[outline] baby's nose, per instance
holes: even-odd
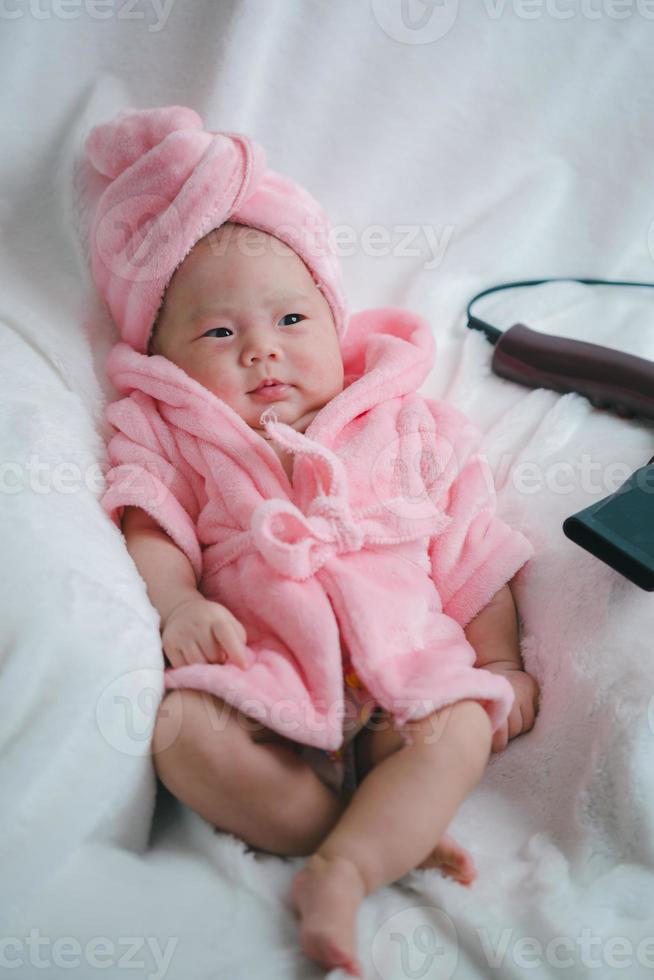
[[[259,360],[272,359],[277,359],[278,355],[276,351],[272,349],[271,350],[263,349],[262,350],[252,351],[246,355],[246,360],[248,364],[252,363]]]
[[[277,344],[272,338],[262,339],[253,341],[247,345],[244,351],[244,356],[247,362],[250,363],[255,360],[271,358],[277,358],[280,352]]]

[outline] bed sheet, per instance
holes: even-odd
[[[91,286],[85,260],[79,150],[90,127],[126,106],[192,105],[212,128],[248,132],[266,147],[270,165],[307,184],[339,228],[345,283],[353,309],[402,304],[431,319],[438,361],[422,393],[449,398],[479,425],[497,479],[499,513],[533,540],[537,554],[516,579],[525,664],[542,686],[542,703],[535,727],[490,760],[486,773],[449,828],[475,855],[480,878],[467,890],[431,871],[416,871],[365,900],[357,925],[366,977],[512,978],[649,976],[654,966],[654,701],[652,697],[652,598],[571,543],[560,530],[563,518],[613,490],[654,452],[652,425],[612,417],[577,395],[526,389],[491,375],[487,340],[465,329],[464,304],[476,289],[508,279],[571,275],[650,280],[653,262],[651,60],[654,26],[645,4],[432,3],[425,0],[245,0],[222,3],[142,0],[39,5],[18,0],[2,7],[3,118],[0,338],[0,434],[3,603],[0,618],[0,936],[0,962],[17,978],[84,976],[170,978],[174,980],[316,977],[324,973],[300,953],[287,888],[302,860],[264,855],[212,827],[157,786],[147,749],[163,684],[157,616],[120,535],[98,506],[106,467],[103,407],[112,394],[101,367],[116,334]],[[478,310],[503,326],[523,319],[538,330],[584,337],[654,357],[654,334],[649,293],[565,283],[488,299]]]

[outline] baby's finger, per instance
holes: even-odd
[[[187,665],[185,659],[180,649],[176,647],[172,647],[168,646],[167,648],[163,648],[163,652],[171,667],[174,668]]]
[[[491,752],[498,752],[503,750],[508,743],[508,727],[506,721],[501,727],[494,732],[491,747]]]
[[[196,642],[193,641],[187,642],[183,650],[184,659],[188,665],[199,663],[205,663],[205,658],[199,646]]]
[[[530,700],[530,708],[533,713],[534,717],[538,712],[540,701],[541,690],[537,681],[532,676],[532,687]]]
[[[238,631],[233,627],[228,633],[228,640],[223,644],[231,661],[235,663],[243,669],[249,667],[250,658],[250,654]]]
[[[248,650],[240,639],[234,627],[229,623],[213,623],[211,629],[212,635],[221,645],[229,660],[243,668],[247,667],[250,659]]]
[[[236,617],[232,617],[232,621],[234,625],[237,636],[243,644],[247,644],[247,634],[245,629],[243,625]]]
[[[533,701],[529,700],[522,705],[523,731],[528,731],[533,727],[535,720],[535,714],[536,714]]]
[[[521,733],[523,729],[523,718],[520,700],[516,698],[508,719],[508,738],[511,739],[515,737]]]
[[[218,642],[214,638],[210,630],[208,638],[202,642],[201,647],[206,662],[219,664],[224,663],[227,659],[227,655]]]
[[[196,642],[202,653],[204,662],[211,663],[223,663],[227,660],[227,655],[215,638],[210,627],[204,629]]]

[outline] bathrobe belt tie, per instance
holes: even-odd
[[[205,562],[209,576],[246,554],[258,552],[275,572],[295,580],[304,580],[312,576],[321,566],[334,557],[359,551],[366,546],[382,546],[395,545],[440,533],[451,518],[437,511],[428,516],[404,517],[394,511],[404,498],[392,498],[353,515],[346,500],[337,498],[317,497],[310,504],[307,515],[288,499],[266,499],[253,511],[250,530],[236,533],[226,541],[209,546],[205,553]]]
[[[337,556],[356,552],[367,546],[388,546],[432,536],[441,532],[452,519],[434,505],[426,514],[423,506],[418,513],[407,514],[408,498],[400,496],[386,499],[353,513],[348,500],[346,474],[342,461],[326,447],[303,436],[282,422],[269,426],[270,434],[291,451],[308,455],[315,464],[314,474],[322,486],[336,492],[315,495],[305,513],[289,499],[277,498],[263,500],[252,512],[249,529],[235,534],[225,541],[209,546],[204,555],[208,573],[212,575],[227,564],[249,553],[258,552],[275,572],[295,580],[306,580],[329,560]]]

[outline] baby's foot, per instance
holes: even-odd
[[[356,955],[355,927],[357,910],[366,893],[365,885],[357,868],[350,860],[339,856],[328,859],[317,853],[312,855],[294,878],[291,885],[291,897],[293,906],[301,920],[300,944],[307,957],[328,968],[344,968],[354,976],[363,977],[363,971]]]
[[[435,848],[425,860],[416,867],[420,869],[439,868],[444,876],[449,876],[465,886],[469,886],[477,876],[477,871],[470,853],[449,835],[445,834],[439,841]]]

